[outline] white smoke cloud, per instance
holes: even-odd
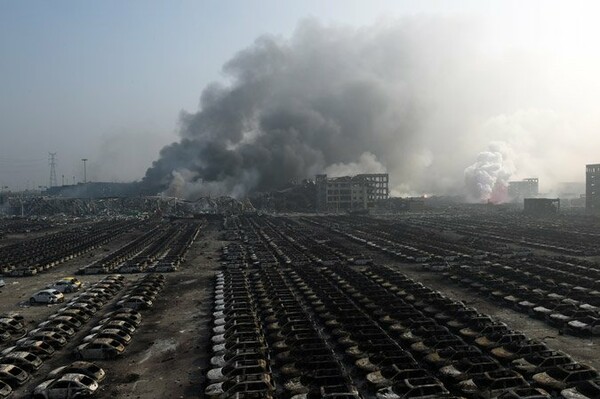
[[[503,142],[492,142],[487,151],[480,152],[475,163],[465,169],[465,183],[469,200],[478,202],[485,201],[490,201],[495,203],[507,201],[508,197],[507,194],[508,182],[515,170],[514,164],[511,158],[512,153],[512,149]]]
[[[501,114],[490,118],[483,122],[480,128],[480,137],[495,141],[496,146],[501,142],[501,148],[499,152],[503,159],[503,169],[511,174],[510,180],[520,180],[533,177],[540,179],[540,193],[546,193],[556,192],[562,182],[581,182],[584,178],[584,167],[586,163],[594,162],[600,143],[599,137],[589,137],[587,131],[586,123],[577,127],[572,115],[567,114],[548,109],[526,109],[507,114]],[[473,197],[473,187],[467,187],[467,191]],[[480,200],[479,196],[475,196],[474,200]]]
[[[250,187],[256,184],[257,175],[256,171],[251,170],[245,171],[241,174],[239,179],[229,178],[223,181],[206,181],[202,179],[199,173],[188,169],[182,168],[172,172],[172,177],[168,188],[162,192],[162,195],[170,197],[184,198],[192,200],[196,200],[203,197],[213,197],[230,196],[236,199],[242,199],[246,194],[246,187]]]
[[[182,169],[178,170],[172,171],[172,177],[169,186],[162,194],[171,197],[177,197],[179,198],[186,197],[186,191],[190,184],[196,176],[196,174],[188,169]]]
[[[386,173],[387,171],[386,167],[380,163],[375,155],[369,152],[363,152],[360,156],[357,162],[343,163],[336,163],[329,166],[325,169],[325,173],[329,176],[334,177],[347,176],[351,176],[364,173]]]

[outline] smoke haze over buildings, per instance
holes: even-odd
[[[575,128],[570,124],[574,115],[568,107],[556,108],[552,91],[546,84],[563,70],[550,59],[539,59],[527,53],[490,52],[482,24],[473,19],[432,17],[413,17],[360,28],[325,26],[314,20],[303,20],[291,38],[262,36],[227,62],[223,69],[228,79],[223,83],[210,84],[202,93],[199,112],[181,114],[180,141],[165,147],[144,178],[144,183],[173,195],[191,196],[227,194],[239,197],[251,192],[280,188],[290,181],[306,178],[325,171],[329,173],[390,172],[392,194],[448,193],[453,194],[466,193],[474,201],[491,199],[495,182],[505,182],[512,177],[539,176],[544,184],[573,179],[581,172],[583,146],[564,140]],[[548,154],[573,163],[569,170],[555,167]],[[577,159],[567,152],[570,148],[578,150]],[[506,165],[508,151],[515,157]],[[497,151],[498,142],[502,142],[503,152]]]
[[[501,162],[511,161],[509,180],[538,176],[542,193],[556,192],[558,182],[583,182],[585,164],[599,162],[600,53],[596,50],[600,27],[596,20],[600,5],[591,1],[416,1],[332,2],[296,1],[293,7],[274,7],[275,2],[252,3],[234,0],[235,7],[191,1],[180,7],[163,7],[156,3],[103,2],[93,7],[64,3],[40,8],[19,1],[0,5],[3,93],[0,103],[0,184],[12,190],[49,186],[48,152],[57,153],[58,184],[84,181],[82,158],[86,158],[88,181],[127,181],[143,179],[144,192],[163,192],[184,197],[227,194],[240,197],[253,192],[275,189],[318,173],[341,174],[387,170],[393,195],[466,194],[471,201],[487,201],[493,190],[472,177],[474,164],[483,167],[476,175],[485,177],[491,164],[480,160],[499,142],[505,150]],[[30,8],[39,9],[33,22]]]

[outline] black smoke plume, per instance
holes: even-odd
[[[491,143],[502,142],[515,157],[512,172],[502,174],[502,181],[517,177],[541,176],[545,182],[559,178],[550,172],[551,163],[543,161],[549,153],[563,154],[569,125],[555,100],[548,96],[548,82],[560,81],[561,68],[548,68],[551,58],[538,56],[535,52],[492,49],[481,21],[462,18],[417,16],[360,28],[324,26],[313,20],[302,21],[290,39],[264,35],[224,65],[225,82],[210,84],[202,93],[198,113],[182,113],[180,120],[180,141],[163,148],[158,159],[147,171],[142,184],[154,191],[187,198],[209,195],[229,195],[240,198],[250,193],[280,189],[288,184],[321,173],[337,174],[388,171],[393,194],[467,194],[474,202],[489,197],[485,184],[470,175],[486,177],[490,171],[473,170],[473,160]]]
[[[253,45],[234,56],[224,67],[228,84],[213,83],[203,91],[198,113],[181,113],[181,140],[162,149],[159,159],[148,169],[143,182],[145,186],[177,196],[226,195],[240,197],[252,192],[282,188],[291,181],[306,178],[328,170],[340,175],[347,164],[349,172],[378,172],[386,170],[393,174],[392,183],[403,183],[402,188],[412,190],[435,186],[436,173],[425,173],[440,145],[438,138],[450,133],[450,127],[438,134],[429,134],[434,126],[440,101],[436,96],[449,90],[448,74],[460,79],[468,71],[460,71],[464,59],[472,50],[472,40],[462,21],[421,18],[414,18],[367,28],[325,27],[312,20],[303,21],[290,39],[268,36],[259,37]],[[462,95],[456,92],[456,101]]]

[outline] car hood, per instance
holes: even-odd
[[[457,387],[463,392],[474,392],[479,390],[478,386],[477,386],[473,380],[474,379],[468,379],[457,384]]]
[[[366,378],[371,384],[378,385],[388,380],[382,375],[380,371],[376,371],[367,374]]]
[[[549,375],[545,372],[541,373],[539,373],[534,375],[532,378],[536,383],[542,384],[553,387],[554,388],[560,388],[563,384],[563,383],[555,379]]]
[[[34,393],[40,393],[44,391],[54,380],[55,379],[52,379],[44,381],[35,388]]]
[[[399,399],[400,397],[394,392],[393,391],[391,387],[388,387],[377,391],[376,397],[379,399]]]
[[[565,399],[590,399],[590,397],[582,394],[578,392],[576,388],[569,388],[571,389],[566,389],[562,391],[561,392],[561,396]]]
[[[439,370],[440,374],[448,376],[457,376],[461,374],[461,373],[454,365],[451,365],[443,367]]]
[[[584,323],[578,320],[573,320],[568,323],[569,326],[576,328],[584,328],[588,326],[588,324],[586,323]]]
[[[497,347],[499,348],[495,348],[491,351],[494,356],[501,358],[507,358],[513,356],[513,353],[503,347]]]
[[[513,361],[512,364],[514,366],[523,369],[532,369],[536,367],[535,365],[529,362],[524,358],[520,358]]]
[[[208,385],[205,390],[205,394],[208,395],[220,395],[224,393],[223,386],[223,382],[218,382],[220,383],[216,383]]]

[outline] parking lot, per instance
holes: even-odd
[[[161,232],[133,227],[97,248],[29,277],[5,277],[6,286],[0,291],[0,314],[19,314],[28,332],[60,313],[65,304],[82,292],[104,287],[121,266],[135,262],[147,272],[122,274],[122,281],[82,326],[32,373],[30,379],[12,393],[17,398],[31,397],[33,390],[56,368],[74,362],[76,350],[129,293],[152,290],[152,307],[138,310],[139,320],[121,356],[93,361],[107,372],[97,391],[97,397],[162,398],[226,397],[236,391],[251,392],[262,397],[289,398],[299,394],[320,397],[336,393],[349,398],[419,397],[428,392],[437,397],[494,397],[510,391],[521,398],[535,390],[540,397],[558,397],[562,391],[576,389],[584,381],[595,381],[600,359],[595,333],[575,334],[567,325],[575,317],[594,318],[594,264],[583,257],[572,257],[490,240],[465,240],[466,233],[442,220],[444,232],[432,228],[436,220],[402,222],[369,218],[244,216],[198,223],[198,232],[173,271],[164,273],[150,272],[169,254],[173,255],[172,246],[185,245],[187,224],[166,224]],[[519,362],[528,356],[548,357],[557,365],[565,363],[577,379],[561,386],[543,383],[536,375],[547,369],[524,370]],[[68,275],[81,279],[84,291],[66,294],[64,304],[30,305],[29,298],[35,292]],[[530,298],[534,295],[548,307],[557,301],[546,318],[515,305]],[[81,274],[87,267],[110,259],[111,269],[99,274]],[[458,377],[447,374],[448,367],[468,367],[488,373],[465,372]],[[560,311],[572,317],[559,326],[551,316]],[[475,388],[462,382],[479,375]],[[14,335],[3,347],[8,349],[20,336]],[[146,279],[162,279],[164,283],[146,283]],[[535,268],[548,267],[547,276]]]
[[[97,392],[100,397],[185,397],[201,383],[200,367],[198,363],[201,359],[197,339],[202,329],[198,327],[202,320],[200,316],[204,299],[195,283],[209,285],[203,280],[202,273],[210,273],[211,267],[210,260],[204,258],[208,239],[184,251],[189,258],[189,266],[184,273],[166,275],[164,287],[153,299],[152,308],[139,311],[142,321],[131,336],[131,343],[126,346],[123,354],[114,359],[98,360],[93,361],[105,370],[107,377],[101,382]],[[102,274],[82,275],[80,269],[85,266],[99,262],[114,253],[123,253],[121,249],[144,234],[145,230],[134,226],[113,239],[85,253],[28,277],[4,277],[5,286],[0,290],[0,313],[10,316],[17,315],[24,325],[24,331],[12,335],[1,347],[7,348],[49,319],[64,314],[63,308],[74,298],[87,292],[112,275],[107,272]],[[49,372],[57,367],[69,364],[76,360],[75,350],[93,330],[95,326],[118,308],[119,303],[143,278],[163,276],[159,273],[129,273],[123,276],[123,285],[95,309],[92,316],[75,329],[73,336],[68,336],[66,346],[55,349],[51,356],[45,357],[40,367],[30,371],[29,377],[23,385],[14,387],[12,397],[31,397],[35,387],[46,379]],[[65,294],[64,302],[53,304],[30,304],[30,296],[67,276],[76,276],[83,284],[81,291]],[[29,232],[21,235],[9,235],[7,246],[22,245],[29,240],[45,240],[45,233]],[[173,253],[177,240],[175,236],[162,251],[156,248],[152,253],[157,257],[159,263]],[[143,260],[149,268],[153,262],[147,257]],[[177,368],[164,368],[169,364],[177,363]]]

